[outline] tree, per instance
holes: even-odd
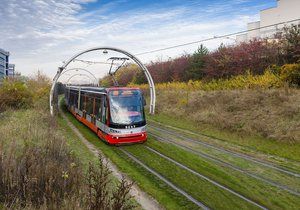
[[[186,72],[186,80],[197,80],[201,79],[205,76],[204,73],[203,69],[204,69],[206,62],[206,58],[209,52],[207,48],[202,44],[201,44],[191,57],[190,60],[190,66],[188,70]]]
[[[300,62],[300,24],[298,25],[293,25],[290,27],[288,27],[284,28],[283,43],[284,59],[284,63],[293,63]]]

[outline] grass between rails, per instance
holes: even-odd
[[[191,142],[180,138],[175,132],[171,134],[163,131],[156,130],[151,127],[148,127],[148,131],[155,135],[158,135],[163,138],[181,146],[190,148],[194,151],[199,153],[199,157],[205,155],[209,157],[205,159],[210,161],[219,165],[224,165],[220,161],[233,166],[238,169],[242,169],[247,173],[253,175],[258,176],[270,181],[278,183],[280,185],[286,186],[295,191],[300,191],[300,178],[295,177],[281,172],[257,163],[238,157],[234,156],[234,155],[204,146],[195,142]],[[210,160],[212,158],[217,161]]]
[[[272,209],[296,209],[300,204],[299,197],[292,195],[285,191],[281,190],[277,188],[264,183],[263,182],[247,176],[236,171],[231,170],[225,167],[221,167],[209,161],[202,158],[197,155],[186,151],[173,145],[166,143],[155,141],[150,136],[150,140],[145,144],[158,151],[196,171],[228,187],[233,190],[242,194],[248,198]]]
[[[255,151],[263,153],[267,155],[276,156],[280,158],[284,158],[289,159],[295,161],[300,161],[300,143],[291,144],[287,143],[256,136],[241,136],[232,132],[217,129],[213,127],[208,125],[204,125],[196,124],[187,119],[167,115],[160,113],[162,114],[151,115],[147,115],[148,119],[161,123],[183,129],[197,133],[207,135],[213,138],[223,139],[218,142],[222,143],[224,140],[224,144],[228,142],[242,147],[244,151]],[[221,145],[227,145],[223,144]]]
[[[202,202],[207,206],[213,209],[255,209],[255,206],[245,201],[244,201],[228,192],[221,189],[202,179],[197,176],[186,170],[181,168],[175,164],[170,162],[167,160],[158,156],[144,147],[143,145],[136,145],[125,148],[140,160],[153,169],[157,172],[161,174],[186,192],[187,192],[196,199]]]
[[[77,129],[82,133],[84,137],[88,140],[103,152],[105,156],[109,158],[122,172],[126,174],[139,185],[139,187],[150,195],[154,197],[157,201],[167,209],[197,209],[197,206],[190,202],[175,191],[173,190],[164,183],[151,174],[141,167],[132,161],[121,151],[116,147],[111,146],[107,145],[103,142],[88,128],[75,119],[73,115],[72,115],[64,109],[63,110],[68,118]]]

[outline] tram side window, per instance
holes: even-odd
[[[73,105],[73,101],[74,95],[72,92],[70,92],[68,100],[68,105],[71,106]]]
[[[101,95],[97,95],[95,99],[95,115],[97,119],[98,120],[102,121],[101,120],[102,104]]]
[[[88,115],[93,114],[93,106],[94,98],[90,96],[85,96],[87,97],[86,100],[86,111]]]
[[[106,96],[104,95],[100,96],[102,97],[102,109],[101,122],[106,123],[106,122],[107,116],[106,118],[107,111],[107,107],[104,107],[105,102],[106,100]]]
[[[78,92],[76,91],[74,91],[74,97],[72,103],[74,106],[74,107],[78,108]]]
[[[105,113],[106,113],[104,105],[105,96],[103,95],[97,95],[97,97],[95,99],[95,114],[97,118],[97,120],[103,122],[101,123],[106,123],[106,117]]]
[[[81,93],[80,100],[80,109],[81,111],[85,110],[85,94]]]

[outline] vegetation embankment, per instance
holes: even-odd
[[[45,77],[41,80],[42,74],[26,81],[5,81],[3,86],[0,87],[0,94],[5,97],[1,102],[0,127],[0,208],[17,209],[22,208],[31,209],[131,209],[135,205],[128,194],[131,184],[124,181],[117,183],[112,180],[111,173],[103,163],[101,159],[97,160],[79,140],[74,143],[75,140],[67,129],[62,129],[61,124],[61,119],[52,118],[49,113],[48,106],[48,102],[49,80]]]

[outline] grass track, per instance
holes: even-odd
[[[152,129],[147,129],[150,130],[150,134],[160,141],[167,142],[171,144],[175,145],[188,151],[198,155],[219,165],[225,166],[234,170],[248,175],[249,176],[267,183],[271,185],[287,191],[295,195],[300,196],[300,177],[296,177],[290,174],[284,173],[273,168],[267,167],[256,162],[253,162],[252,159],[248,160],[243,158],[238,157],[227,152],[217,150],[191,142],[181,139],[176,135],[166,135],[165,132],[160,132],[152,131]]]
[[[147,142],[146,145],[160,152],[194,170],[230,188],[263,205],[271,209],[296,209],[300,204],[299,197],[293,195],[287,192],[274,187],[240,173],[236,171],[231,170],[226,167],[221,167],[207,160],[202,158],[195,154],[186,151],[178,147],[168,143],[161,142],[155,141],[156,140],[151,141],[152,137],[150,135],[150,141]]]
[[[191,195],[196,199],[202,202],[213,209],[255,209],[255,206],[245,201],[244,201],[228,192],[212,184],[205,180],[200,178],[194,174],[161,157],[150,151],[142,145],[135,145],[125,148],[132,154],[144,163],[155,170],[166,178]]]

